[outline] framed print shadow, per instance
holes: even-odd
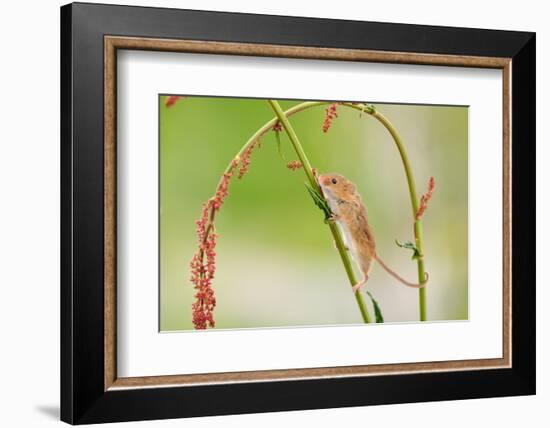
[[[75,3],[61,7],[61,420],[78,424],[535,394],[535,33]]]

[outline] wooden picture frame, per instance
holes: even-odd
[[[77,3],[61,7],[61,227],[61,420],[74,424],[350,406],[530,394],[535,393],[535,35],[530,33],[211,12],[84,4]],[[208,374],[118,378],[116,368],[116,51],[120,49],[395,63],[490,68],[503,70],[503,293],[503,358],[471,360],[239,372]]]

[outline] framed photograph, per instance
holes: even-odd
[[[61,420],[77,424],[535,394],[535,37],[534,33],[75,3],[61,7],[61,250]]]

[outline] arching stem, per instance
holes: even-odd
[[[407,154],[401,139],[396,129],[386,117],[377,111],[367,112],[382,124],[389,132],[394,140],[400,155],[406,175],[411,203],[413,223],[413,228],[416,247],[419,253],[417,260],[418,282],[421,283],[425,281],[426,275],[424,263],[422,220],[417,218],[418,206],[418,200],[414,178]],[[427,317],[426,304],[426,288],[419,288],[419,316],[421,321],[426,321]],[[344,105],[361,110],[355,104],[344,103]]]
[[[339,105],[365,113],[379,121],[388,131],[392,137],[400,155],[408,184],[412,213],[415,244],[421,256],[417,259],[418,275],[418,282],[424,282],[426,276],[423,253],[423,244],[422,221],[416,218],[419,202],[416,191],[416,187],[409,160],[401,139],[396,129],[387,118],[371,106],[364,104],[344,102]],[[269,121],[256,132],[244,145],[235,157],[240,158],[247,148],[272,129],[279,120],[284,127],[285,121],[289,125],[287,118],[297,113],[313,107],[325,105],[332,103],[327,101],[314,101],[301,103],[283,112],[280,108],[282,114]],[[350,282],[357,283],[348,255],[345,250],[342,238],[336,225],[331,224],[331,231],[335,238],[336,245],[339,251]],[[419,316],[421,321],[425,321],[427,317],[426,298],[426,288],[420,288],[419,293]],[[370,320],[364,302],[361,305],[362,298],[359,293],[355,293],[364,321]],[[313,175],[310,165],[308,173],[304,160],[300,158],[312,187],[318,190],[318,185],[315,179],[309,178]],[[279,104],[275,101],[269,100],[270,105],[274,108],[274,103]],[[229,164],[225,172],[230,170],[233,160]],[[291,143],[295,145],[290,135]],[[305,158],[308,166],[309,161]],[[288,133],[286,126],[284,130]]]
[[[311,187],[320,192],[319,184],[316,179],[309,161],[290,122],[277,101],[273,100],[268,101],[281,123],[291,142],[302,165]],[[351,285],[355,285],[358,281],[355,277],[348,252],[346,250],[341,234],[336,224],[329,222],[329,226]],[[370,318],[363,296],[360,292],[355,292],[355,296],[360,312],[365,323],[371,323]]]

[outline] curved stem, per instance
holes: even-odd
[[[249,138],[245,144],[241,148],[235,157],[235,158],[239,159],[249,146],[255,142],[262,137],[273,128],[273,127],[279,120],[275,118],[269,121],[265,124]],[[291,108],[284,112],[285,116],[288,117],[292,116],[292,115],[307,109],[313,107],[319,106],[327,104],[327,102],[305,102]],[[228,165],[228,166],[224,172],[227,173],[231,168],[233,160]]]
[[[320,189],[310,163],[302,147],[294,130],[285,114],[276,100],[268,100],[269,103],[278,117],[286,132],[303,166],[304,171],[312,187],[316,189]]]
[[[400,154],[404,168],[408,184],[412,210],[412,214],[414,225],[414,234],[416,247],[420,255],[417,260],[418,274],[418,283],[424,283],[426,276],[423,256],[422,221],[416,218],[418,210],[418,199],[416,191],[416,187],[409,160],[403,144],[397,131],[388,119],[378,111],[372,111],[371,116],[377,119],[389,132],[392,136]],[[421,321],[427,320],[426,307],[426,288],[424,287],[419,289],[419,316]],[[349,105],[350,107],[361,110],[355,105]],[[343,104],[348,105],[348,103]]]
[[[289,122],[287,117],[281,108],[278,102],[274,100],[268,100],[268,101],[284,128],[303,166],[304,171],[312,187],[320,192],[321,190],[315,177],[309,161],[304,151],[294,130]],[[330,229],[350,282],[352,286],[358,282],[353,271],[348,252],[347,253],[339,228],[333,223],[329,223]],[[361,293],[357,292],[354,294],[364,322],[370,323],[370,317],[363,297]]]
[[[341,105],[367,114],[378,120],[388,131],[391,135],[399,152],[405,172],[409,189],[414,227],[415,244],[421,256],[417,260],[419,283],[424,282],[426,277],[423,255],[422,221],[417,219],[418,201],[415,182],[405,148],[397,131],[388,119],[373,108],[364,104],[344,102]],[[272,119],[263,126],[246,142],[237,155],[238,160],[248,147],[272,129],[279,120],[283,125],[287,118],[297,113],[310,108],[332,103],[327,101],[314,101],[299,104],[283,112],[279,118]],[[341,235],[336,225],[330,224],[331,229],[349,279],[353,284],[357,282],[348,256],[343,243]],[[420,320],[424,322],[427,318],[426,311],[426,288],[419,288],[419,304]],[[364,304],[359,301],[363,299],[359,293],[355,293],[364,321],[369,323],[369,317]],[[312,171],[306,173],[310,182],[314,188],[318,189],[318,185],[315,179],[311,180]],[[232,163],[231,161],[225,172],[230,170]],[[305,170],[306,163],[300,158]],[[308,166],[309,161],[305,158]],[[274,101],[269,100],[270,104]]]

